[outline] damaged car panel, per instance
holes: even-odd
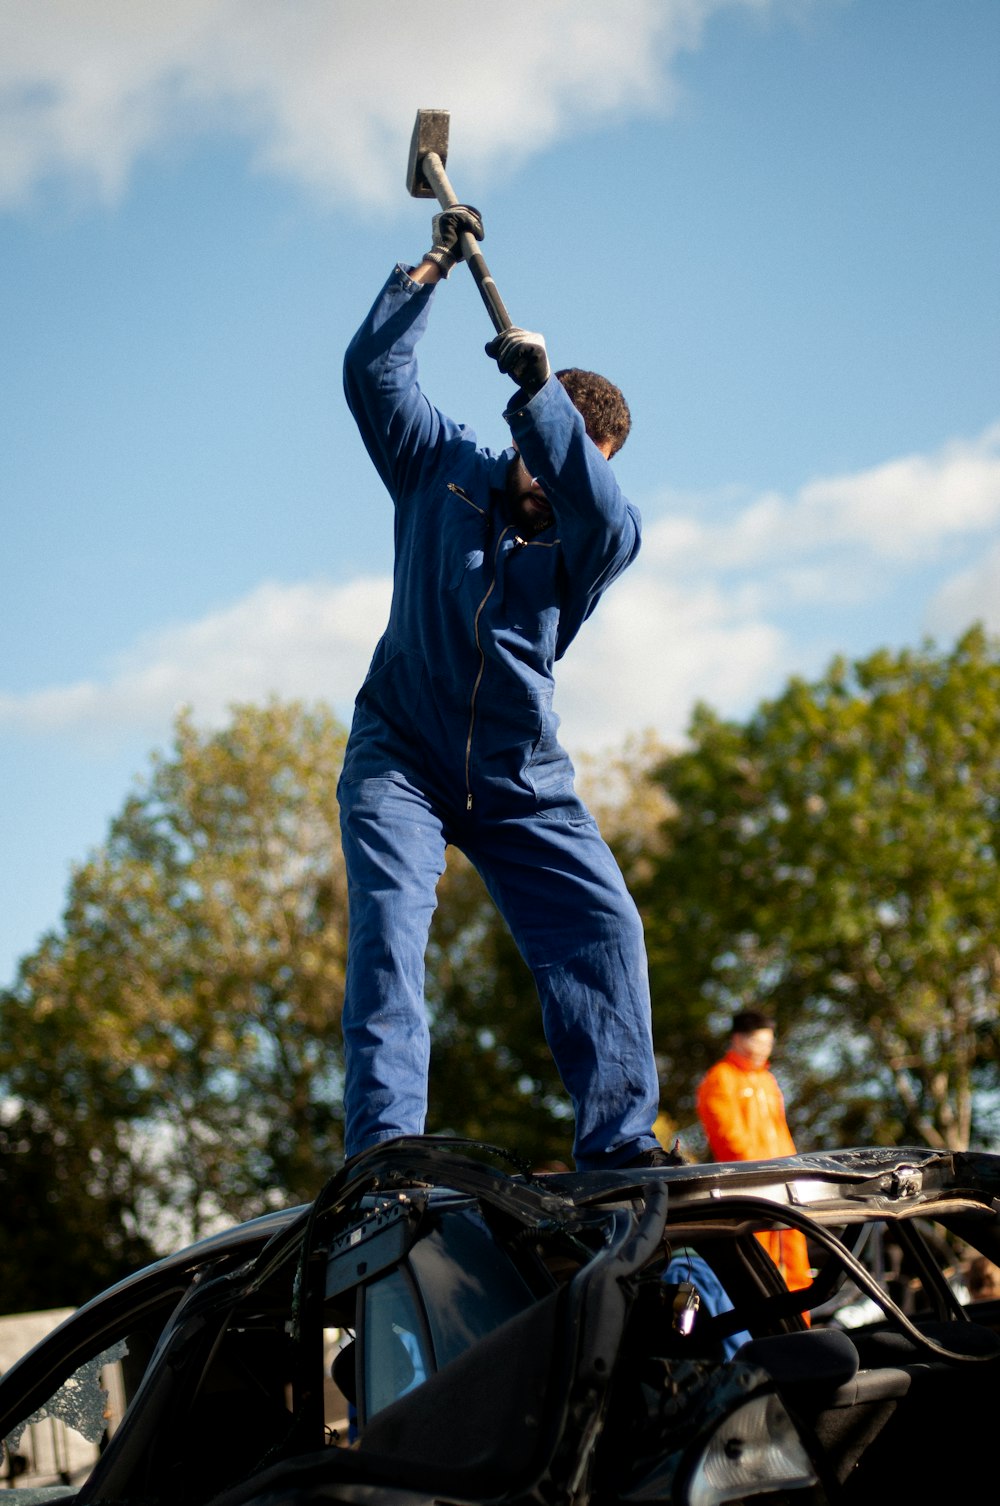
[[[10,1437],[56,1388],[60,1366],[139,1336],[124,1415],[86,1480],[49,1498],[99,1506],[128,1500],[161,1506],[299,1506],[328,1501],[388,1506],[407,1500],[580,1506],[655,1501],[691,1506],[743,1500],[868,1503],[892,1489],[947,1488],[950,1454],[914,1446],[914,1438],[961,1437],[965,1463],[986,1452],[1000,1381],[998,1304],[962,1305],[946,1264],[959,1247],[1000,1261],[1000,1157],[875,1149],[628,1172],[535,1174],[488,1147],[418,1137],[379,1145],[336,1175],[309,1208],[268,1219],[140,1274],[124,1287],[87,1306],[0,1380],[0,1435]],[[784,1226],[805,1231],[815,1272],[811,1287],[790,1293],[756,1234]],[[897,1252],[895,1288],[868,1259],[874,1246]],[[858,1325],[839,1320],[862,1299],[874,1317]]]

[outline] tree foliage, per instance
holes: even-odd
[[[696,1078],[718,1048],[719,1027],[736,1007],[772,1009],[796,1086],[791,1112],[800,1144],[914,1141],[958,1150],[996,1134],[988,1113],[996,1107],[1000,989],[1000,646],[975,627],[952,650],[882,651],[852,665],[838,659],[819,683],[793,682],[743,724],[722,720],[702,705],[693,716],[688,749],[664,761],[657,777],[676,811],[666,825],[667,842],[643,891],[660,1039],[679,1036],[685,1045],[669,1086],[688,1105]]]
[[[127,798],[104,843],[74,874],[62,923],[21,965],[16,986],[0,996],[0,1082],[6,1107],[0,1135],[0,1183],[11,1207],[44,1200],[46,1215],[0,1238],[0,1257],[16,1263],[30,1286],[41,1264],[26,1258],[25,1240],[52,1251],[51,1229],[62,1221],[86,1261],[47,1261],[52,1278],[18,1300],[46,1304],[53,1282],[68,1296],[89,1260],[95,1283],[220,1218],[237,1219],[312,1196],[342,1158],[342,1051],[340,1029],[348,913],[335,798],[345,734],[327,708],[272,703],[266,707],[236,706],[222,731],[201,732],[182,714],[169,752],[154,756],[149,774]],[[545,1042],[534,983],[474,869],[453,850],[442,882],[428,955],[428,996],[433,1041],[428,1129],[498,1142],[534,1161],[569,1161],[572,1136],[570,1108]],[[655,813],[658,797],[645,780],[646,759],[629,756],[590,777],[610,824],[620,789]],[[641,864],[640,826],[632,819],[616,832],[633,868]],[[641,831],[653,837],[652,813]]]
[[[344,744],[344,733],[327,710],[274,704],[236,707],[225,730],[202,735],[181,715],[171,756],[155,758],[149,781],[128,798],[105,843],[73,876],[63,924],[22,964],[16,986],[0,1000],[0,1078],[13,1101],[30,1106],[38,1134],[85,1147],[126,1199],[125,1221],[143,1240],[164,1239],[172,1224],[193,1234],[218,1215],[243,1218],[273,1203],[310,1198],[341,1155],[339,1016],[346,940],[346,902],[334,792]]]
[[[780,1065],[799,1146],[911,1140],[956,1148],[997,1140],[1000,974],[1000,646],[976,628],[949,651],[881,652],[852,665],[838,659],[815,685],[796,680],[742,724],[696,709],[685,750],[671,754],[651,737],[584,765],[580,782],[639,902],[646,926],[664,1106],[679,1125],[693,1120],[693,1091],[736,1007],[768,1007],[780,1018]],[[275,703],[236,707],[222,731],[199,732],[186,714],[178,719],[173,745],[126,801],[103,846],[74,873],[62,922],[21,965],[15,987],[0,995],[0,1192],[13,1216],[0,1240],[0,1261],[23,1274],[18,1305],[70,1301],[183,1235],[311,1196],[342,1158],[340,1022],[348,926],[335,793],[346,737],[328,708]],[[429,1130],[496,1142],[539,1162],[569,1162],[573,1119],[545,1042],[533,980],[472,866],[450,852],[427,956],[432,1046]],[[64,1251],[58,1263],[30,1259],[38,1244]]]
[[[9,1104],[0,1118],[0,1198],[4,1214],[0,1238],[3,1312],[36,1311],[83,1303],[96,1292],[154,1258],[153,1246],[139,1235],[129,1214],[131,1189],[124,1169],[61,1126],[55,1126],[30,1106]]]

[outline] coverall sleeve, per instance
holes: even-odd
[[[347,402],[371,459],[396,504],[418,489],[427,475],[440,464],[443,448],[463,434],[462,429],[444,415],[426,398],[419,385],[415,348],[426,327],[434,286],[414,283],[400,266],[393,271],[348,348],[344,360],[344,388]]]
[[[698,1117],[706,1133],[712,1155],[717,1160],[745,1160],[754,1159],[755,1152],[738,1110],[735,1084],[730,1073],[724,1069],[724,1064],[719,1064],[709,1070],[699,1085],[696,1102]]]
[[[641,545],[641,520],[638,510],[624,497],[609,462],[587,435],[583,419],[556,376],[552,376],[530,401],[508,410],[505,414],[527,468],[540,481],[554,513],[566,567],[566,600],[561,608],[560,641],[557,651],[558,658],[609,584],[633,561]]]

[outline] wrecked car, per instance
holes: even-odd
[[[312,1205],[255,1221],[157,1263],[87,1304],[0,1378],[0,1433],[12,1458],[30,1419],[69,1412],[99,1440],[99,1454],[82,1478],[20,1487],[22,1503],[264,1506],[536,1503],[540,1506],[659,1502],[696,1506],[735,1501],[881,1503],[886,1488],[919,1501],[954,1492],[956,1468],[970,1478],[993,1465],[991,1423],[1000,1400],[1000,1302],[964,1302],[950,1266],[970,1251],[1000,1263],[1000,1156],[865,1148],[770,1161],[585,1173],[536,1173],[494,1148],[424,1137],[390,1142],[365,1153],[332,1178]],[[789,1292],[756,1234],[790,1226],[806,1233],[814,1273],[810,1287]],[[894,1250],[893,1285],[867,1255]],[[110,1417],[107,1386],[111,1369],[122,1398]]]

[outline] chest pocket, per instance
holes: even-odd
[[[513,550],[504,558],[501,597],[498,607],[511,631],[521,641],[532,645],[534,653],[551,662],[555,653],[559,621],[559,594],[561,561],[557,538],[551,543],[534,540]]]
[[[473,574],[481,578],[490,528],[490,516],[487,510],[472,500],[464,490],[454,483],[448,483],[444,508],[442,539],[444,552],[442,577],[445,588],[452,591],[458,590]]]

